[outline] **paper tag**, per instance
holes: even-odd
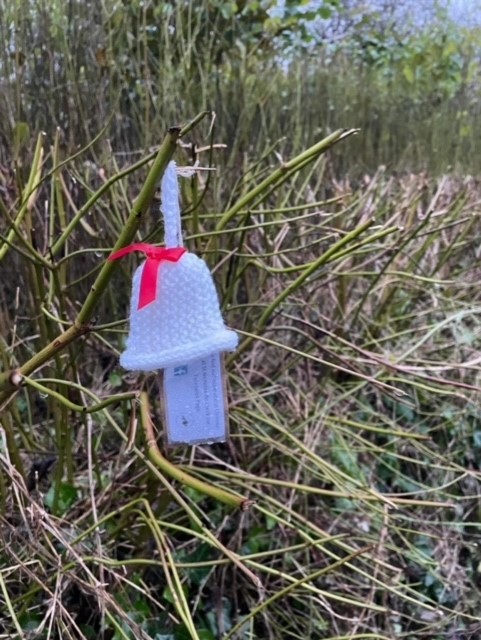
[[[206,357],[198,360],[192,361],[180,366],[165,368],[163,385],[167,440],[167,444],[207,444],[226,440],[227,432],[226,427],[227,423],[225,389],[225,379],[221,353],[213,353]]]

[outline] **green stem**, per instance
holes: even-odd
[[[114,175],[105,182],[80,208],[70,222],[66,225],[61,234],[51,247],[50,252],[51,256],[56,256],[62,248],[74,229],[80,221],[105,192],[106,192],[118,181],[124,177],[132,173],[146,164],[155,157],[158,152],[153,153]]]
[[[289,295],[295,291],[315,272],[323,265],[330,261],[342,248],[360,235],[375,222],[373,218],[366,222],[346,235],[333,245],[323,254],[318,259],[314,261],[274,299],[271,304],[266,307],[259,320],[256,329],[256,333],[260,333],[264,329],[273,313],[276,309]],[[252,343],[255,338],[254,336],[248,336],[241,344],[234,355],[229,358],[237,357]]]
[[[293,159],[285,163],[272,173],[257,186],[242,197],[222,216],[217,226],[217,230],[221,230],[225,228],[232,218],[240,211],[248,207],[258,196],[262,194],[268,189],[276,186],[286,178],[286,174],[290,174],[293,170],[297,170],[315,159],[339,141],[349,136],[358,132],[357,128],[349,130],[339,129],[324,139],[314,145]]]
[[[139,226],[142,215],[147,211],[152,200],[160,179],[172,157],[176,148],[176,144],[181,130],[177,128],[170,128],[167,136],[161,146],[139,195],[133,204],[132,211],[112,250],[114,252],[132,242]],[[90,321],[97,302],[107,286],[113,272],[117,267],[119,263],[105,261],[77,317],[76,322],[82,325]]]
[[[38,137],[31,169],[26,187],[23,193],[21,207],[13,223],[12,228],[8,231],[5,244],[0,249],[0,261],[3,260],[11,245],[15,237],[19,234],[20,226],[25,216],[30,210],[33,205],[33,200],[35,197],[35,192],[41,184],[41,168],[43,157],[43,144],[45,133],[40,133]]]
[[[127,392],[111,396],[100,402],[90,406],[80,405],[74,403],[62,394],[50,388],[31,378],[24,376],[22,379],[22,383],[35,389],[41,393],[56,399],[67,408],[73,411],[88,414],[97,412],[116,402],[120,402],[124,400],[136,398],[139,396],[137,391]]]
[[[91,328],[89,324],[95,309],[96,304],[106,288],[116,267],[116,263],[105,261],[79,313],[72,326],[58,336],[20,367],[18,373],[22,376],[28,376],[48,361],[55,355],[81,336],[87,333]],[[159,181],[172,157],[176,148],[177,140],[182,131],[179,127],[170,128],[167,135],[161,145],[141,191],[134,203],[128,219],[115,245],[114,251],[130,243],[133,239],[138,228],[143,214],[147,211]],[[0,404],[6,400],[15,390],[18,386],[12,379],[12,372],[7,371],[0,374]],[[188,130],[193,123],[189,123],[183,130]]]
[[[141,423],[144,433],[147,446],[147,454],[149,459],[164,473],[175,480],[234,508],[242,509],[249,504],[249,501],[242,497],[200,480],[192,476],[169,461],[162,455],[157,445],[153,426],[150,414],[148,396],[146,392],[141,392],[140,397],[140,403]]]

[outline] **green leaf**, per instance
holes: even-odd
[[[22,148],[26,146],[29,141],[30,135],[30,129],[28,123],[24,122],[19,122],[15,124],[13,131],[13,139],[15,154],[16,155],[20,152]]]
[[[58,493],[57,506],[58,512],[61,514],[65,514],[73,505],[77,498],[78,492],[76,488],[72,485],[62,482],[59,487]],[[44,502],[47,507],[53,508],[55,501],[55,486],[51,486],[44,498]]]
[[[172,639],[179,640],[192,640],[192,635],[184,625],[183,625],[176,628],[175,633]],[[216,636],[212,634],[212,632],[204,627],[196,630],[199,640],[216,640]]]
[[[113,372],[109,375],[109,381],[112,386],[112,387],[117,388],[121,386],[123,381],[122,377],[119,373]]]
[[[409,84],[413,84],[414,82],[414,74],[413,70],[411,66],[405,65],[403,68],[403,74],[405,78]]]
[[[473,436],[473,443],[475,448],[481,448],[481,431],[477,430],[478,431],[474,431]]]
[[[330,18],[332,14],[332,10],[330,7],[323,5],[319,10],[319,16],[324,19],[328,19]]]
[[[21,615],[18,620],[20,626],[25,633],[27,633],[35,631],[41,623],[42,619],[41,617],[31,613],[27,611],[27,613]]]
[[[170,587],[165,587],[163,591],[163,599],[173,605],[175,605],[177,599],[174,595]],[[190,598],[189,597],[189,587],[185,584],[182,585],[182,590],[186,599]]]

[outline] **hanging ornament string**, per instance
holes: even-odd
[[[161,209],[164,220],[165,242],[167,248],[161,248],[145,243],[136,243],[119,250],[109,257],[109,261],[115,260],[135,251],[143,252],[147,259],[143,268],[140,286],[138,308],[139,310],[156,300],[159,265],[162,260],[177,262],[186,251],[183,247],[178,184],[176,163],[172,160],[166,168],[161,184]]]
[[[182,247],[172,247],[166,248],[158,247],[145,243],[136,243],[125,247],[115,252],[109,256],[108,260],[113,261],[121,258],[124,256],[136,251],[142,252],[147,258],[143,268],[140,286],[138,309],[139,310],[153,302],[156,298],[157,292],[158,273],[160,262],[164,260],[172,262],[177,262],[186,253],[186,249]]]
[[[166,247],[183,247],[181,223],[181,217],[179,195],[179,188],[176,163],[172,160],[168,165],[164,173],[161,183],[161,211],[163,215],[164,222],[165,242]]]
[[[163,215],[166,247],[162,248],[144,243],[136,243],[123,248],[112,254],[107,260],[112,261],[120,258],[135,251],[143,252],[147,259],[143,268],[140,286],[138,308],[139,310],[156,300],[159,265],[161,261],[165,260],[173,262],[177,262],[186,251],[183,247],[179,193],[176,162],[171,161],[166,168],[161,184],[161,210]]]

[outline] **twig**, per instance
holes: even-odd
[[[207,483],[192,476],[169,461],[163,456],[158,447],[150,414],[148,396],[146,392],[141,392],[140,397],[140,405],[141,425],[144,432],[147,449],[148,458],[164,473],[170,477],[198,491],[232,507],[244,510],[249,505],[249,501],[245,498],[234,494],[221,488]]]

